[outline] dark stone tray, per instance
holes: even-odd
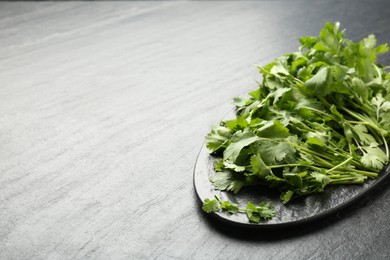
[[[277,211],[277,215],[273,219],[259,223],[250,223],[244,214],[213,213],[217,218],[230,224],[254,228],[271,228],[291,226],[307,223],[330,215],[339,211],[360,199],[369,192],[374,190],[390,173],[390,165],[387,165],[379,174],[378,178],[366,181],[364,184],[352,185],[338,185],[326,187],[324,192],[310,195],[305,197],[295,199],[284,206],[280,201],[280,192],[259,186],[243,188],[237,195],[230,192],[222,192],[214,189],[208,177],[214,174],[213,159],[204,145],[198,156],[194,170],[194,186],[199,199],[203,202],[207,198],[214,199],[214,195],[218,195],[222,200],[229,200],[237,204],[241,207],[245,207],[248,200],[256,204],[261,201],[267,201],[272,203]]]

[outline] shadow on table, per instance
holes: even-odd
[[[359,201],[345,208],[338,212],[312,222],[308,224],[302,224],[289,227],[256,229],[249,227],[238,227],[222,221],[215,216],[205,213],[198,207],[200,215],[204,217],[206,225],[211,229],[223,235],[240,240],[255,241],[261,241],[280,240],[303,236],[306,234],[317,232],[337,223],[338,222],[346,219],[359,213],[360,210],[371,202],[379,199],[383,197],[390,185],[390,180],[389,178],[367,194]]]

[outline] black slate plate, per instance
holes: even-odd
[[[301,198],[295,199],[284,206],[280,201],[279,196],[279,192],[262,187],[250,187],[244,188],[236,195],[230,192],[223,192],[215,190],[209,180],[209,176],[215,174],[213,164],[214,159],[208,152],[205,146],[203,146],[198,156],[194,170],[194,186],[199,199],[203,202],[207,198],[214,199],[214,195],[218,195],[222,200],[229,200],[237,204],[241,207],[245,207],[248,200],[256,204],[261,201],[267,201],[272,203],[275,207],[277,214],[273,219],[258,224],[248,222],[247,217],[243,214],[212,213],[221,220],[235,225],[256,228],[273,228],[296,225],[310,222],[329,215],[336,212],[358,200],[379,185],[390,173],[390,165],[387,165],[379,174],[378,178],[374,180],[370,180],[361,185],[340,185],[327,187],[323,193],[314,194]]]

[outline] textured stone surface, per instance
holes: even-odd
[[[0,2],[0,259],[287,259],[389,259],[390,203],[388,182],[364,201],[330,218],[302,229],[265,232],[231,229],[200,213],[192,182],[192,172],[197,154],[210,125],[219,121],[231,108],[231,99],[254,88],[259,77],[253,64],[263,64],[282,54],[297,49],[299,36],[316,34],[326,21],[339,20],[350,38],[358,39],[374,32],[380,42],[390,42],[390,10],[388,1],[265,2],[44,2]],[[390,65],[390,58],[387,54],[380,61]]]

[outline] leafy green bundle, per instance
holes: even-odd
[[[339,31],[339,23],[326,23],[318,37],[300,37],[301,46],[297,52],[281,56],[269,64],[258,67],[263,79],[258,88],[250,93],[247,98],[234,98],[237,113],[235,119],[223,121],[206,136],[206,146],[215,157],[215,174],[209,179],[216,189],[238,193],[242,187],[252,185],[266,185],[280,190],[282,203],[286,203],[296,197],[316,192],[322,192],[327,185],[344,184],[361,184],[368,178],[375,178],[389,160],[390,120],[390,74],[382,66],[375,64],[377,55],[388,51],[387,43],[376,47],[375,35],[371,35],[357,43],[345,38],[344,31]]]

